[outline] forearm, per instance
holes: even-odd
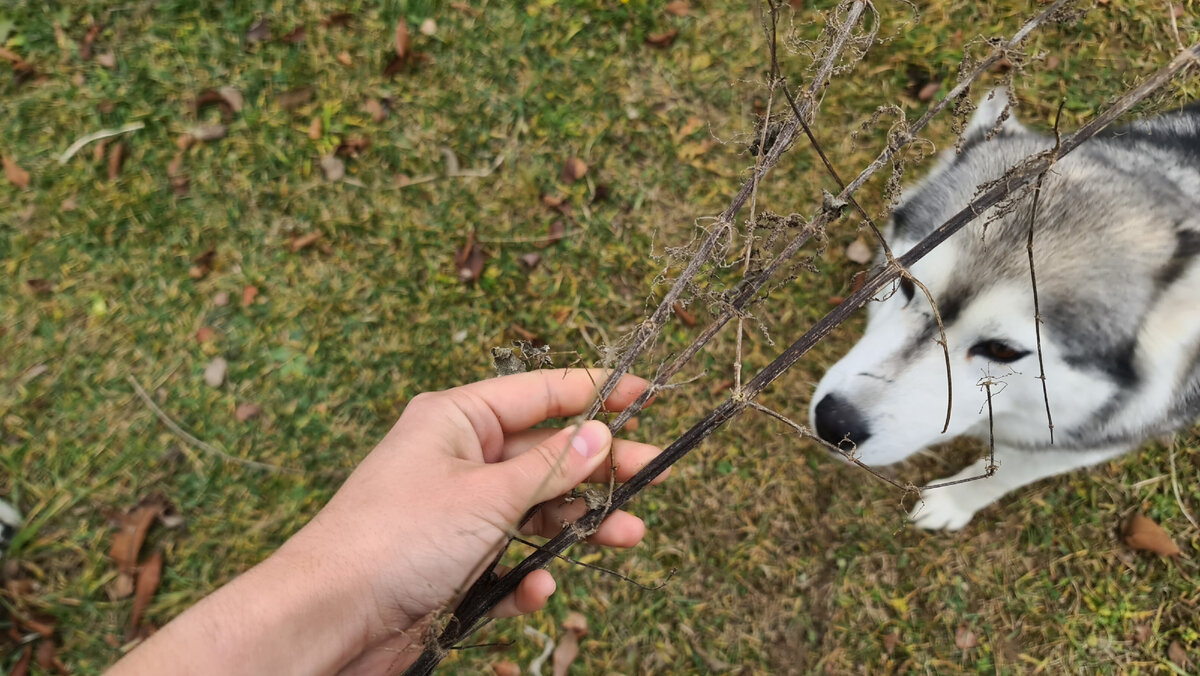
[[[354,577],[334,562],[313,557],[301,548],[285,548],[193,606],[123,658],[110,672],[114,676],[149,674],[333,674],[362,651],[367,641],[367,630],[353,601],[359,596],[349,586]]]

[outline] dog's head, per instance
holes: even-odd
[[[925,446],[965,434],[986,436],[990,413],[998,443],[1045,446],[1049,437],[1038,358],[1034,298],[1027,245],[1033,200],[1031,189],[1013,203],[990,209],[910,268],[934,298],[945,329],[946,348],[943,352],[932,306],[920,288],[908,281],[898,283],[870,303],[867,328],[860,342],[827,372],[815,392],[810,413],[817,434],[868,464],[896,463]],[[1117,391],[1136,380],[1137,323],[1155,294],[1155,271],[1176,245],[1170,231],[1142,226],[1163,215],[1125,199],[1134,180],[1085,147],[1058,163],[1045,178],[1037,206],[1033,249],[1041,323],[1041,346],[1057,444],[1070,442],[1072,432],[1094,421]],[[999,89],[983,101],[965,133],[961,151],[947,151],[929,177],[905,194],[885,232],[895,254],[900,255],[971,201],[980,186],[1001,178],[1010,167],[1054,145],[1054,140],[1026,129],[1007,112],[1006,97]],[[952,412],[944,433],[948,394],[952,394]]]

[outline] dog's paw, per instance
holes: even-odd
[[[970,504],[973,502],[960,486],[948,486],[931,490],[922,490],[918,501],[909,514],[910,521],[919,528],[930,530],[939,530],[958,531],[965,527],[971,520],[978,508]]]
[[[0,554],[1,556],[22,524],[22,520],[19,512],[7,502],[0,500]]]

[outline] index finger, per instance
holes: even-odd
[[[486,406],[488,411],[463,409],[468,415],[477,432],[482,433],[486,428],[476,416],[490,412],[505,434],[526,429],[547,419],[575,415],[583,412],[594,402],[609,373],[607,369],[556,369],[534,371],[495,378],[466,385],[447,391],[451,395],[465,395],[464,402],[474,400]],[[649,385],[648,381],[626,373],[605,402],[605,410],[611,411],[622,410],[636,399]]]

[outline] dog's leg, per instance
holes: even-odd
[[[944,487],[922,490],[920,499],[908,516],[916,526],[925,529],[961,530],[977,511],[991,504],[1007,493],[1041,479],[1092,465],[1118,456],[1129,449],[1125,446],[1086,451],[1058,450],[1049,449],[1028,451],[996,446],[995,456],[998,467],[993,476]],[[988,461],[986,457],[970,465],[958,474],[930,483],[935,485],[985,474]]]

